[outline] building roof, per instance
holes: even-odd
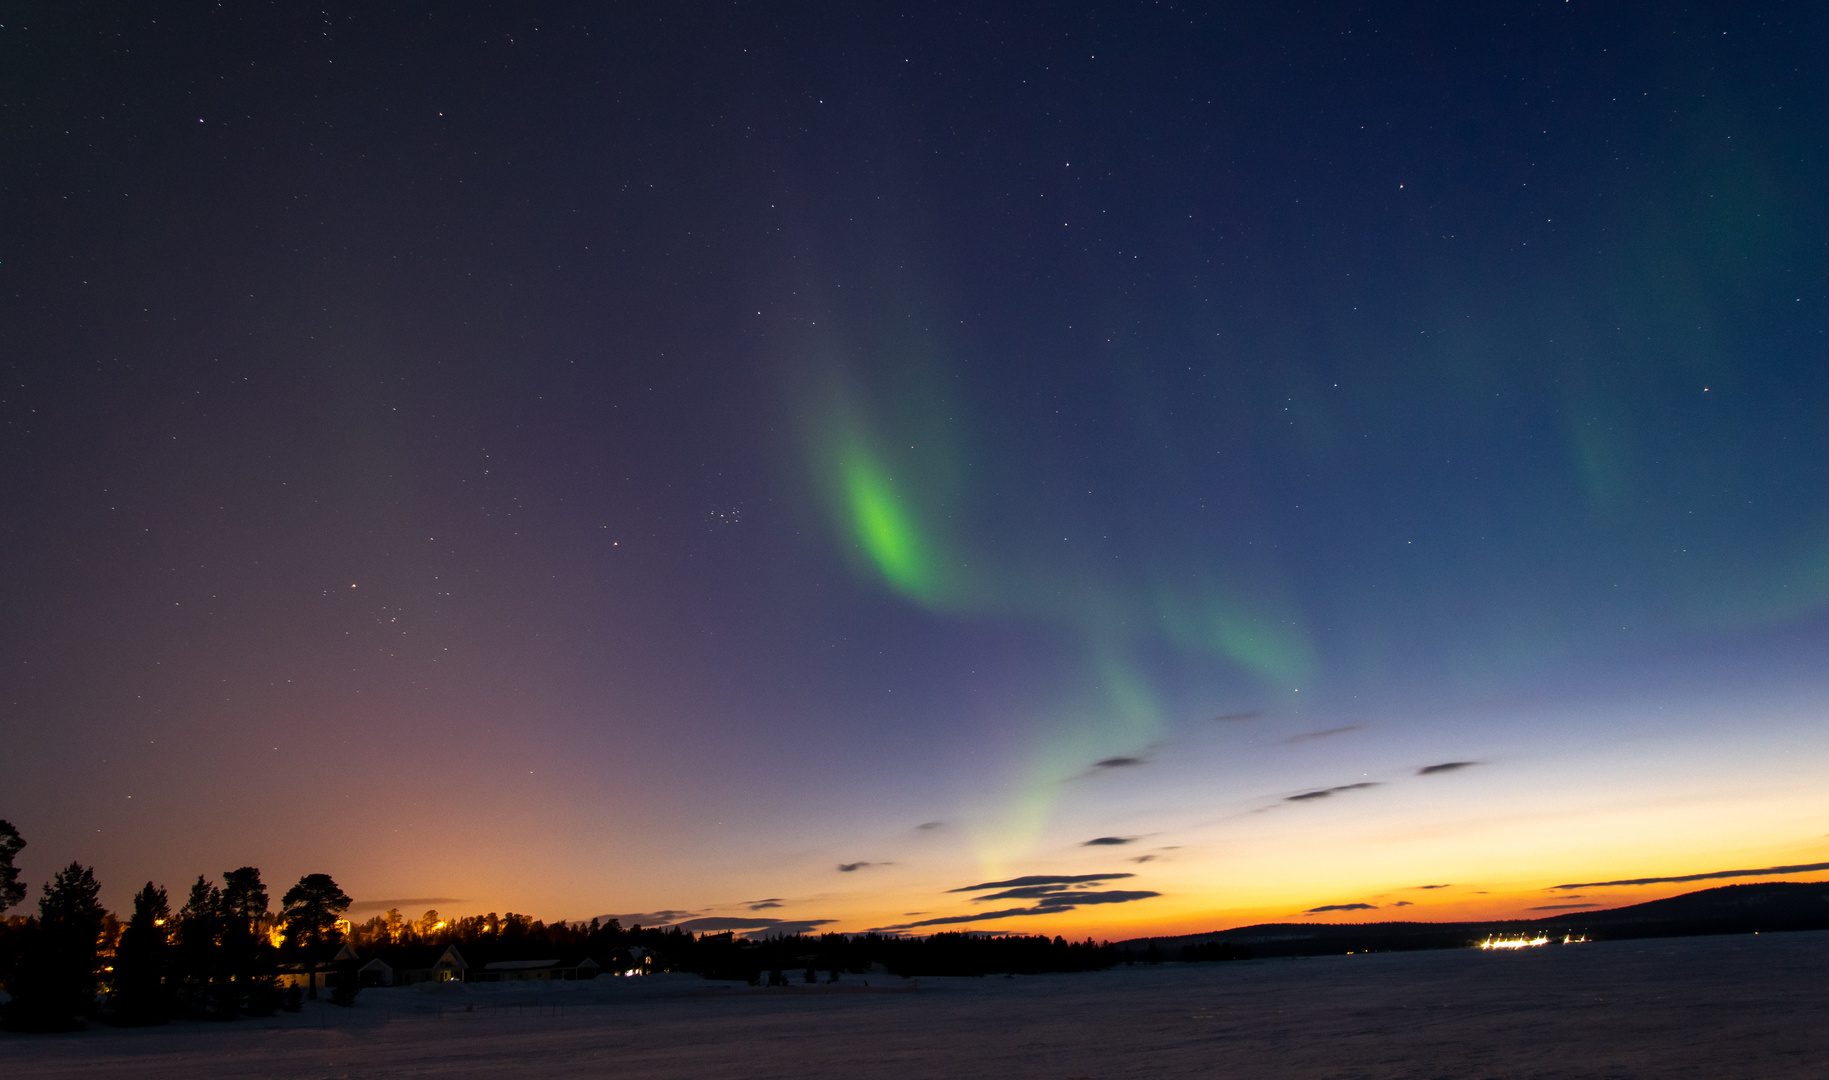
[[[552,967],[565,968],[600,967],[599,963],[588,957],[584,957],[577,959],[540,959],[497,961],[483,965],[483,971],[533,970]]]
[[[370,964],[380,963],[395,970],[418,970],[435,968],[449,955],[455,969],[466,969],[469,965],[456,945],[386,946],[376,950]]]

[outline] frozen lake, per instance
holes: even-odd
[[[52,1036],[0,1036],[0,1072],[9,1077],[370,1077],[429,1076],[867,1078],[987,1077],[1568,1078],[1821,1078],[1829,1075],[1829,932],[1548,946],[1504,955],[1468,950],[1115,969],[1104,973],[984,979],[921,979],[917,993],[877,993],[902,981],[875,975],[869,992],[811,994],[752,990],[677,976],[536,986],[365,990],[352,1010],[310,1005],[305,1013],[268,1019]]]

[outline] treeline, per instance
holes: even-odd
[[[91,869],[73,862],[44,887],[36,916],[8,917],[0,931],[0,974],[11,999],[0,1012],[0,1026],[12,1031],[59,1031],[80,1028],[83,1017],[123,1026],[158,1024],[180,1016],[228,1020],[240,1015],[270,1015],[282,1008],[299,1009],[304,990],[281,990],[282,967],[316,972],[326,947],[341,944],[337,923],[351,901],[327,874],[308,874],[286,892],[275,914],[258,868],[244,867],[224,873],[220,886],[200,876],[175,914],[166,890],[149,882],[135,895],[133,915],[124,924],[99,904],[100,886]],[[25,892],[12,859],[25,844],[11,824],[0,820],[0,913],[24,900]],[[333,995],[352,999],[353,979]]]
[[[873,970],[904,976],[1027,974],[1094,970],[1112,967],[1121,959],[1115,947],[1059,938],[941,933],[920,939],[871,933],[785,936],[754,941],[728,933],[695,935],[676,929],[623,927],[615,920],[548,924],[514,913],[445,920],[432,910],[409,922],[395,910],[351,928],[351,942],[363,955],[391,946],[457,945],[472,967],[493,961],[545,957],[592,958],[607,971],[630,969],[695,973],[708,978],[759,982],[765,978],[804,981],[809,970],[829,980],[840,973],[863,974]]]
[[[124,1027],[157,1024],[180,1018],[224,1020],[297,1009],[325,983],[335,1004],[353,1003],[361,962],[400,947],[457,945],[471,971],[497,961],[591,958],[605,971],[680,972],[757,983],[836,981],[842,973],[907,976],[972,976],[1089,971],[1136,960],[1108,943],[1070,942],[1060,937],[941,933],[920,939],[873,933],[783,936],[755,942],[726,933],[695,935],[676,928],[623,927],[615,920],[547,923],[516,913],[445,919],[432,910],[411,921],[392,910],[353,927],[340,918],[353,902],[327,874],[306,874],[281,897],[277,912],[258,868],[243,867],[224,873],[219,883],[200,875],[175,910],[166,889],[149,881],[135,894],[132,915],[123,923],[99,904],[100,886],[91,869],[73,862],[44,886],[35,914],[0,920],[0,978],[11,998],[0,1011],[0,1026],[13,1031],[62,1031],[80,1028],[85,1018]],[[0,820],[0,914],[26,899],[13,858],[25,844],[11,825]],[[335,960],[346,943],[358,959]],[[1203,953],[1186,959],[1230,959]]]
[[[761,941],[733,940],[733,934],[708,935],[696,940],[688,968],[708,978],[760,982],[765,976],[771,984],[796,981],[814,982],[822,971],[831,982],[842,972],[861,974],[874,970],[903,977],[1062,973],[1107,969],[1120,962],[1116,948],[1107,943],[1069,942],[1062,937],[1030,936],[988,936],[950,932],[919,938],[871,934],[779,937]]]
[[[491,962],[547,958],[593,958],[606,972],[632,969],[689,971],[698,939],[682,930],[638,926],[623,928],[617,920],[581,922],[545,922],[513,912],[447,919],[434,910],[408,922],[396,909],[351,927],[347,936],[350,946],[365,957],[390,948],[457,945],[472,969]]]

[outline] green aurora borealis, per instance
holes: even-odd
[[[358,898],[450,896],[447,915],[515,908],[549,918],[617,913],[854,930],[971,915],[968,881],[1124,872],[1135,901],[937,925],[1103,934],[1108,926],[1189,930],[1358,902],[1422,917],[1523,912],[1550,885],[1829,860],[1829,283],[1829,85],[1814,74],[1829,22],[1809,6],[1550,4],[1445,9],[1096,6],[1084,10],[549,6],[426,12],[331,6],[306,33],[268,12],[206,8],[149,22],[73,8],[0,40],[14,178],[0,185],[0,483],[5,489],[1,817],[21,826],[33,881],[78,858],[113,889],[257,864],[274,880],[325,869]]]

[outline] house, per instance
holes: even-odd
[[[369,960],[357,969],[362,986],[397,986],[431,982],[463,982],[469,965],[456,945],[447,945],[383,947]]]
[[[315,984],[318,989],[328,988],[339,968],[359,961],[359,957],[351,945],[344,943],[332,953],[327,947],[316,962]],[[282,988],[309,987],[314,981],[311,963],[302,961],[278,965],[278,983]]]
[[[478,982],[521,981],[547,981],[595,979],[601,971],[600,965],[588,956],[570,963],[556,958],[550,959],[512,960],[487,963],[479,970],[470,970],[467,981]]]

